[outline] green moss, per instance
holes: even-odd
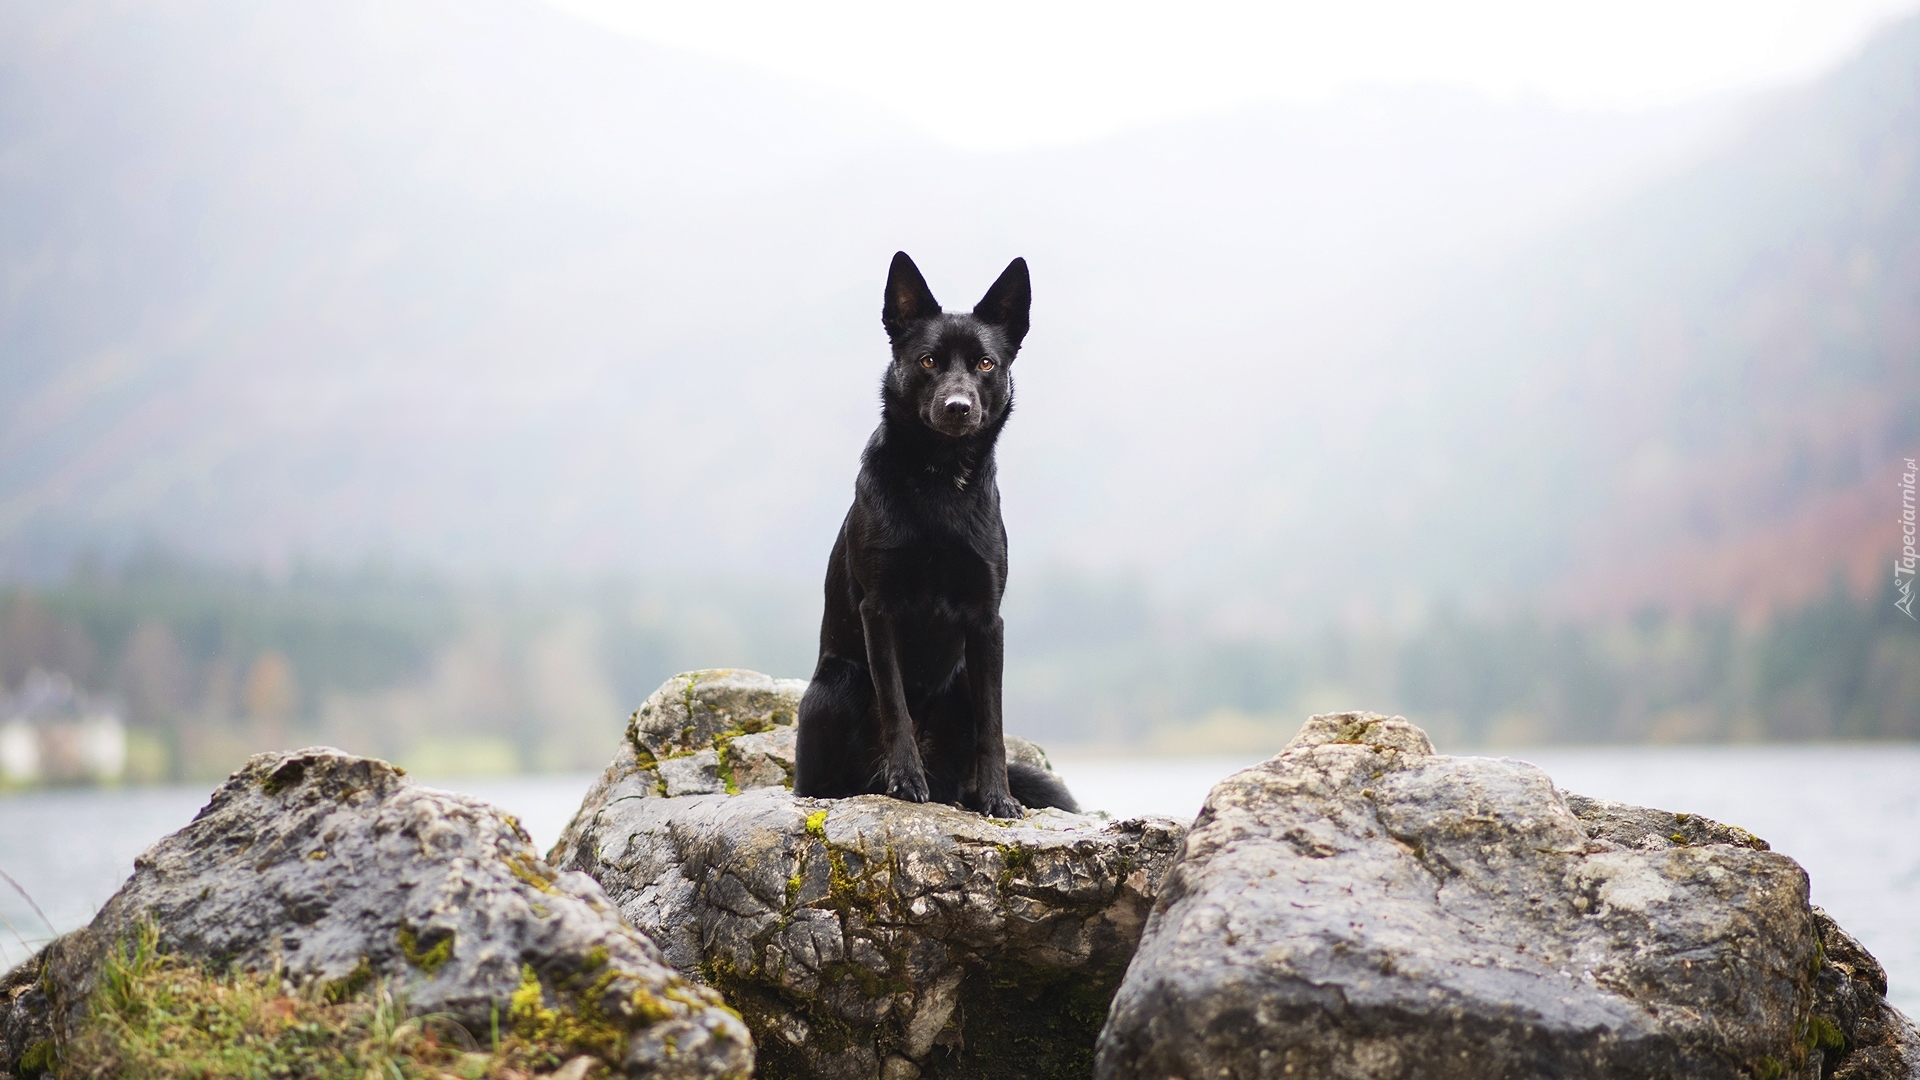
[[[828,862],[828,903],[843,915],[857,912],[867,921],[881,923],[892,922],[891,910],[898,900],[890,885],[897,869],[895,854],[890,847],[879,860],[863,860],[860,870],[856,872],[849,867],[846,853],[823,842],[823,846]]]
[[[563,1060],[572,1053],[590,1053],[606,1061],[623,1061],[627,1046],[627,1033],[622,1023],[606,1014],[601,1003],[608,988],[618,976],[618,970],[608,969],[587,986],[565,995],[564,1007],[555,1008],[548,1005],[548,991],[531,965],[523,965],[523,979],[510,1000],[509,1019],[517,1036],[532,1043],[563,1048],[570,1053],[559,1055]]]
[[[1816,1048],[1837,1052],[1844,1052],[1847,1047],[1847,1039],[1838,1025],[1828,1018],[1816,1015],[1810,1018],[1805,1043],[1808,1050]]]
[[[1762,1056],[1755,1064],[1753,1074],[1756,1080],[1779,1080],[1785,1075],[1786,1071],[1783,1065],[1771,1056]]]
[[[738,726],[715,734],[712,744],[719,758],[718,773],[728,794],[737,795],[741,790],[737,782],[732,758],[731,745],[734,740],[748,734],[754,734],[770,730],[775,725],[770,719],[755,716],[749,718]],[[783,770],[786,774],[785,787],[792,788],[792,764],[782,762]]]
[[[844,856],[829,845],[826,849],[829,866],[829,902],[844,914],[856,905],[860,898],[859,883],[847,868]]]
[[[19,1060],[19,1070],[22,1077],[30,1079],[54,1071],[58,1063],[58,1054],[54,1043],[50,1040],[40,1040],[29,1045]]]
[[[304,777],[306,762],[298,758],[282,764],[260,780],[260,787],[265,794],[271,797],[299,784]]]
[[[650,1024],[670,1018],[673,1014],[671,1008],[643,987],[635,990],[631,996],[630,1001],[634,1014]]]
[[[1018,845],[995,845],[1002,857],[1003,869],[998,878],[998,884],[1001,889],[1005,889],[1013,879],[1029,871],[1034,863],[1034,854],[1031,849]]]
[[[825,830],[824,826],[828,815],[828,809],[821,809],[808,815],[805,821],[806,832],[819,838],[824,842],[825,838]]]
[[[407,961],[424,972],[430,977],[452,957],[454,937],[451,933],[426,949],[421,949],[416,933],[410,926],[403,922],[397,932],[397,940]]]
[[[1342,720],[1336,733],[1331,742],[1337,744],[1365,744],[1368,736],[1378,724],[1378,719],[1349,717]]]
[[[682,695],[682,702],[685,715],[689,722],[684,729],[683,738],[690,741],[694,727],[692,722],[694,715],[695,704],[694,691],[698,681],[698,673],[686,673],[678,677],[686,679]]]
[[[523,979],[510,998],[509,1017],[516,1021],[524,1018],[538,1023],[546,1012],[545,999],[545,990],[533,968],[523,964]]]
[[[727,794],[738,795],[741,791],[736,779],[731,758],[731,738],[716,737],[714,743],[718,759],[717,772]]]
[[[551,895],[559,895],[553,875],[532,857],[522,854],[507,857],[504,861],[515,878],[541,892]]]
[[[637,736],[632,736],[630,740],[634,748],[636,760],[642,770],[651,771],[653,776],[658,795],[665,797],[667,793],[667,783],[660,773],[658,760],[654,754],[638,743]]]
[[[1688,839],[1682,832],[1674,832],[1667,838],[1676,844],[1683,846],[1688,845]]]
[[[666,784],[659,774],[659,765],[657,757],[641,740],[638,722],[640,710],[635,710],[628,719],[625,735],[627,741],[635,755],[636,761],[641,769],[652,771],[658,795],[665,797],[666,793]]]
[[[63,1076],[208,1080],[219,1077],[301,1077],[316,1080],[429,1080],[501,1080],[549,1071],[573,1051],[571,1046],[508,1036],[482,1052],[469,1034],[444,1016],[415,1014],[364,962],[346,979],[288,994],[279,972],[224,971],[160,952],[158,931],[148,924],[107,954],[82,1019],[54,1062],[50,1049],[39,1051],[42,1061]]]
[[[340,1004],[360,995],[375,983],[377,978],[368,958],[363,956],[355,968],[343,978],[326,983],[322,989],[323,998],[330,1003]]]

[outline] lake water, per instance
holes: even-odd
[[[1888,968],[1892,999],[1911,1015],[1920,1015],[1920,745],[1805,745],[1731,748],[1555,748],[1508,753],[1543,767],[1565,790],[1703,815],[1748,829],[1803,864],[1811,874],[1813,899],[1863,942]],[[0,870],[14,878],[45,914],[45,921],[4,880],[0,887],[0,969],[11,967],[56,931],[83,925],[131,872],[133,858],[154,841],[186,824],[206,801],[209,788],[61,790],[0,797]],[[1121,817],[1152,813],[1191,819],[1215,781],[1256,759],[1190,758],[1080,760],[1056,757],[1056,765],[1083,804]],[[580,775],[426,782],[485,798],[517,815],[542,848],[554,842],[593,777]]]

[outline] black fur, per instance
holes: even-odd
[[[881,792],[907,801],[955,803],[998,817],[1018,817],[1024,805],[1076,809],[1071,795],[1049,772],[1005,761],[1001,707],[1004,642],[999,610],[1007,574],[1007,546],[995,475],[994,445],[1013,405],[1011,366],[1028,329],[1030,286],[1025,260],[1014,259],[970,314],[943,314],[912,259],[900,251],[890,267],[881,317],[894,354],[882,384],[882,419],[864,451],[851,507],[829,558],[818,664],[799,708],[795,793],[830,798]]]

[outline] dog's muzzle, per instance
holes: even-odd
[[[983,418],[980,404],[971,394],[953,392],[930,400],[924,408],[924,418],[928,426],[945,435],[958,437],[968,435],[979,429]]]

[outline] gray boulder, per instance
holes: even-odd
[[[1911,1026],[1884,1002],[1884,978],[1864,952],[1809,907],[1806,873],[1746,832],[1703,819],[1564,795],[1541,770],[1519,761],[1438,756],[1420,729],[1401,718],[1352,713],[1314,717],[1280,755],[1216,785],[1166,881],[1100,1038],[1095,1075],[1105,1080],[1218,1077],[1331,1078],[1731,1077],[1912,1076]]]
[[[669,681],[634,715],[625,743],[550,857],[554,864],[598,879],[628,920],[656,939],[677,968],[723,990],[754,1032],[762,1077],[1085,1077],[1091,1069],[1094,1039],[1183,829],[1169,818],[1118,822],[1046,809],[1006,822],[948,806],[909,804],[881,796],[819,801],[791,795],[792,721],[803,684],[740,671],[694,672]],[[1009,756],[1047,767],[1037,747],[1009,739]]]
[[[103,955],[151,920],[163,952],[250,972],[279,969],[295,984],[317,980],[347,992],[384,975],[415,1011],[447,1014],[483,1036],[493,1022],[508,1024],[516,1009],[568,1018],[608,1065],[633,1077],[747,1077],[754,1067],[749,1033],[713,990],[691,983],[667,964],[654,944],[622,923],[600,887],[581,873],[554,873],[513,818],[475,799],[418,786],[389,764],[324,748],[255,756],[226,782],[189,826],[159,842],[136,861],[135,873],[86,928],[60,939],[8,978],[0,994],[0,1074],[25,1070],[21,1059],[86,1021],[85,1004]]]

